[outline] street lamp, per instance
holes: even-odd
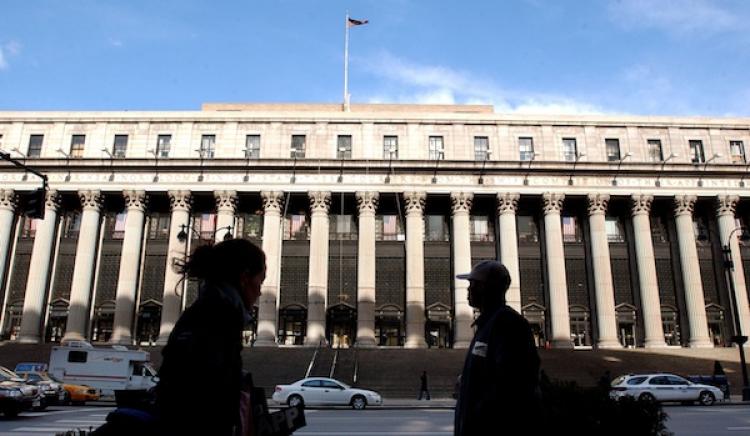
[[[657,180],[655,181],[655,185],[656,187],[660,187],[660,178],[664,171],[664,166],[665,168],[666,163],[672,159],[679,157],[679,154],[674,153],[672,152],[666,159],[662,160],[661,165],[660,171],[657,175]]]
[[[714,155],[704,163],[703,171],[700,176],[697,185],[700,187],[704,186],[703,185],[703,172],[705,172],[707,168],[708,164],[716,159],[723,157],[723,155],[719,153],[714,153]]]
[[[484,181],[483,177],[487,161],[489,160],[491,154],[491,150],[486,150],[483,162],[478,181],[478,184],[483,185]]]
[[[290,181],[290,183],[295,183],[296,181],[296,164],[299,150],[296,148],[292,147],[291,150],[293,161],[293,172]]]
[[[389,163],[388,172],[385,178],[384,183],[390,183],[390,177],[392,173],[392,162],[394,153],[398,150],[396,148],[394,145],[390,145],[388,149],[389,159]]]
[[[203,168],[204,154],[204,149],[202,148],[198,148],[200,149],[193,150],[199,153],[200,161],[200,173],[198,177],[198,181],[201,182],[204,180]]]
[[[113,156],[111,152],[107,149],[102,147],[101,151],[107,154],[109,158],[110,162],[110,176],[108,177],[108,181],[110,181],[110,182],[114,180],[113,161]]]
[[[148,153],[150,153],[154,156],[155,164],[155,175],[153,179],[153,182],[158,182],[159,180],[158,167],[158,154],[157,150],[153,149],[148,149]]]
[[[742,335],[740,316],[735,291],[735,286],[732,274],[734,270],[734,264],[732,256],[731,244],[732,238],[737,231],[742,231],[740,239],[744,241],[750,240],[750,236],[745,232],[743,227],[737,227],[730,232],[728,239],[722,248],[723,258],[723,263],[725,270],[725,277],[728,283],[733,314],[733,319],[735,331],[735,335],[730,340],[738,345],[743,381],[742,397],[743,401],[750,401],[750,386],[746,364],[744,345],[747,341],[749,337]]]
[[[66,157],[66,165],[67,173],[65,178],[65,182],[66,182],[70,181],[71,177],[69,166],[70,155],[60,148],[59,147],[56,151]]]
[[[23,159],[23,160],[24,165],[27,158],[26,154],[25,154],[18,148],[16,147],[11,150],[13,151],[20,155]],[[29,172],[25,171],[23,176],[21,180],[24,181],[26,181],[28,177],[28,173]]]
[[[750,170],[750,162],[747,162],[745,166],[745,171],[742,176],[740,181],[739,184],[740,187],[745,187],[745,183],[744,180],[747,174],[748,170],[749,168]]]
[[[340,156],[341,163],[340,168],[340,172],[337,180],[338,184],[343,182],[343,178],[344,162],[346,156],[347,148],[343,146],[342,146],[338,148],[338,152]]]
[[[568,180],[568,185],[572,185],[574,184],[573,180],[573,176],[575,171],[575,168],[577,164],[581,158],[586,156],[586,154],[582,152],[577,152],[575,156],[575,159],[573,163],[573,167]]]
[[[187,229],[191,230],[195,233],[199,233],[192,225],[180,224],[180,231],[177,235],[178,242],[184,243],[188,238]],[[233,239],[232,232],[233,227],[230,225],[215,229],[213,233],[215,238],[216,233],[222,230],[228,230],[223,239],[225,241]]]
[[[632,152],[627,152],[622,158],[618,160],[618,165],[615,173],[611,183],[613,187],[614,186],[617,186],[617,177],[621,166],[623,162],[627,159],[632,156]]]
[[[435,164],[433,176],[431,180],[432,185],[437,183],[437,173],[441,155],[441,151],[437,150],[435,152]]]
[[[529,156],[528,162],[529,162],[527,169],[527,171],[524,177],[523,183],[526,187],[529,183],[529,182],[528,178],[530,174],[531,165],[535,158],[537,154],[537,153],[533,151],[525,153]]]

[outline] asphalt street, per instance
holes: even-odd
[[[371,408],[364,411],[357,411],[342,409],[330,410],[318,409],[306,411],[308,425],[294,435],[369,436],[383,436],[387,435],[400,436],[452,436],[453,411],[445,409],[391,409],[387,410]],[[667,406],[665,410],[669,415],[668,428],[677,435],[725,436],[750,435],[750,406],[678,407]],[[73,429],[88,429],[102,424],[111,407],[53,407],[43,412],[25,413],[14,419],[0,418],[0,435],[49,435]]]

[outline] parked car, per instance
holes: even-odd
[[[11,418],[16,416],[21,412],[32,409],[33,407],[41,405],[41,399],[37,388],[31,386],[10,382],[4,381],[0,383],[0,412],[6,416]]]
[[[47,364],[43,363],[20,363],[16,365],[14,372],[26,380],[31,383],[56,383],[62,386],[63,392],[63,398],[59,404],[66,404],[83,405],[88,401],[98,401],[100,398],[100,393],[98,389],[85,385],[65,383],[51,375],[47,371]]]
[[[26,383],[24,379],[8,369],[4,367],[0,366],[0,387],[12,390],[20,390],[23,397],[24,404],[30,401],[33,408],[37,410],[42,410],[46,408],[48,404],[44,400],[44,396],[40,388]],[[17,397],[17,394],[7,393],[11,397]]]
[[[656,374],[635,374],[620,376],[611,383],[610,397],[617,399],[628,396],[647,401],[670,402],[696,402],[705,406],[713,405],[717,401],[724,401],[724,394],[718,387],[694,383],[680,376],[667,373],[658,373]]]
[[[271,399],[280,404],[286,404],[290,406],[350,406],[354,409],[360,410],[364,409],[369,405],[382,405],[382,396],[376,392],[368,390],[353,388],[339,381],[329,378],[312,377],[303,379],[288,385],[282,385],[276,386]]]

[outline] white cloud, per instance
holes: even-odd
[[[108,41],[111,46],[118,47],[122,47],[124,44],[121,40],[113,38],[109,38],[109,40]]]
[[[18,41],[12,40],[8,42],[0,45],[0,70],[8,70],[9,66],[8,58],[10,57],[19,55],[21,51],[21,45]]]
[[[4,70],[8,68],[8,64],[5,58],[4,51],[2,47],[0,47],[0,70]]]
[[[664,30],[668,32],[682,35],[695,33],[706,34],[741,31],[745,20],[740,15],[739,11],[730,10],[727,6],[727,2],[703,0],[610,0],[609,9],[612,20],[628,27],[650,27]]]
[[[389,90],[365,99],[372,103],[394,102],[399,103],[445,104],[492,104],[497,112],[559,114],[603,113],[602,109],[594,105],[565,96],[552,95],[505,89],[492,80],[464,71],[458,71],[447,67],[431,65],[421,65],[403,60],[386,52],[378,56],[360,59],[369,73],[384,78]]]

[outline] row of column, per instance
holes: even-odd
[[[98,190],[79,191],[83,210],[71,289],[70,308],[65,339],[85,339],[92,301],[94,276],[103,197]],[[148,195],[143,191],[123,191],[127,209],[124,238],[116,294],[116,308],[112,342],[131,344]],[[45,218],[37,224],[26,290],[19,342],[40,342],[60,200],[59,192],[47,192]],[[424,333],[425,311],[424,258],[423,247],[425,192],[407,192],[403,194],[406,216],[406,348],[426,347]],[[592,193],[588,198],[590,235],[599,348],[619,348],[613,284],[605,219],[609,195]],[[571,347],[567,286],[560,214],[563,206],[564,193],[543,193],[543,202],[551,339],[554,347]],[[330,192],[310,192],[311,224],[308,288],[307,346],[324,342],[327,301]],[[691,347],[711,347],[692,218],[696,196],[680,195],[674,198],[674,211],[689,327]],[[631,199],[636,259],[643,313],[646,347],[665,347],[649,213],[653,198],[648,195],[633,195]],[[267,257],[267,273],[260,298],[257,345],[277,344],[277,320],[279,296],[284,192],[262,191],[264,212],[263,249]],[[356,341],[359,346],[375,346],[375,218],[379,197],[378,192],[356,192],[359,214],[358,257],[358,321]],[[187,245],[176,236],[189,223],[192,198],[191,191],[170,191],[171,219],[159,343],[165,343],[182,309],[181,275],[173,266],[173,261],[187,255]],[[508,305],[521,311],[516,214],[519,193],[497,194],[500,237],[500,260],[510,271],[512,283],[507,295]],[[469,271],[471,267],[470,214],[474,194],[465,192],[451,193],[453,259],[455,272]],[[467,301],[467,281],[454,280],[454,347],[467,347],[472,337],[473,312]],[[0,283],[4,282],[16,206],[16,196],[12,190],[0,190]],[[717,215],[721,241],[729,241],[735,265],[741,265],[737,240],[729,237],[735,226],[735,210],[739,196],[717,196]],[[234,224],[238,197],[235,191],[216,191],[218,241]],[[750,332],[750,315],[743,268],[734,268],[732,272],[742,331]]]

